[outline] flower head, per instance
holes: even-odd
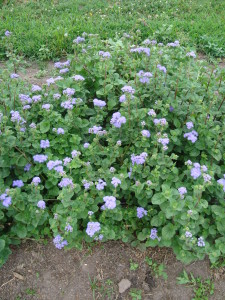
[[[105,196],[104,198],[103,196],[104,203],[105,201],[104,208],[105,209],[114,209],[116,206],[116,198],[113,196]]]
[[[115,188],[119,185],[121,184],[121,180],[115,177],[113,177],[111,182],[112,184],[112,186],[113,184]]]
[[[38,186],[39,183],[41,183],[41,181],[40,177],[35,177],[33,178],[31,183],[35,185],[36,186]]]
[[[90,237],[93,237],[96,232],[100,231],[101,227],[99,222],[88,222],[86,232]]]
[[[147,211],[143,208],[141,207],[137,207],[137,216],[139,219],[142,218],[147,215]]]
[[[46,207],[46,203],[42,200],[40,200],[39,202],[38,200],[37,207],[41,209],[45,209]]]

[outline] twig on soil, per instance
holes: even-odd
[[[13,277],[13,278],[6,282],[0,286],[0,289],[4,287],[2,286],[4,286],[9,283],[15,279],[15,277]]]

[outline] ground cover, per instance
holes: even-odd
[[[24,1],[13,0],[11,1],[1,1],[0,21],[0,33],[3,37],[5,30],[13,31],[13,47],[16,52],[31,58],[46,59],[60,58],[68,53],[72,52],[71,42],[74,36],[81,35],[84,31],[88,33],[98,33],[104,39],[111,37],[120,36],[125,32],[133,35],[138,30],[140,30],[140,40],[150,36],[160,42],[166,43],[172,40],[179,40],[182,45],[188,45],[196,47],[198,50],[215,57],[224,57],[225,53],[225,28],[224,15],[225,5],[223,0],[216,1],[200,0],[193,1],[173,0],[168,1],[162,0],[148,1],[150,0],[134,1],[130,0],[124,1],[75,0],[67,1],[56,0]],[[5,42],[1,39],[0,50],[1,59],[5,57]]]

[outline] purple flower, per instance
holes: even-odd
[[[42,89],[40,86],[36,85],[32,85],[32,90],[31,88],[32,92],[34,92],[41,91]]]
[[[47,167],[50,171],[51,170],[57,166],[60,165],[62,165],[62,161],[60,160],[53,161],[51,160],[47,163]]]
[[[150,109],[148,113],[149,116],[151,116],[155,117],[156,115],[155,111],[152,109]]]
[[[121,184],[121,180],[115,177],[113,177],[111,182],[112,184],[112,186],[113,184],[115,188],[119,185]]]
[[[24,184],[22,180],[14,180],[12,184],[13,187],[17,187],[20,188],[24,186]]]
[[[145,183],[149,186],[153,184],[152,183],[151,180],[149,180]]]
[[[65,166],[72,161],[72,159],[68,157],[64,158],[63,160],[64,164],[63,162],[64,166]]]
[[[194,130],[188,133],[185,133],[184,136],[184,138],[186,138],[193,143],[195,143],[197,141],[198,133]]]
[[[68,245],[68,242],[65,240],[62,239],[64,238],[59,235],[58,235],[53,239],[53,243],[54,243],[56,248],[58,249],[62,249],[63,248],[67,245]]]
[[[151,230],[150,237],[152,240],[158,239],[159,240],[158,236],[157,235],[157,229],[156,228],[152,228]]]
[[[50,104],[45,104],[41,106],[43,107],[41,108],[48,110],[50,109]]]
[[[169,109],[170,112],[174,111],[174,107],[172,106],[170,106]]]
[[[149,81],[149,78],[153,77],[152,73],[148,72],[144,72],[142,69],[137,75],[140,79],[138,80],[142,83],[147,83],[148,85]]]
[[[18,111],[12,111],[10,112],[11,116],[11,120],[12,122],[16,122],[19,123],[23,120]]]
[[[144,53],[148,56],[150,56],[150,48],[142,47],[136,47],[138,48],[133,48],[129,51],[132,53],[140,53],[138,54],[143,53]]]
[[[33,102],[36,103],[41,101],[41,95],[36,95],[32,97]]]
[[[125,86],[121,89],[124,93],[133,94],[135,93],[135,89],[130,86]]]
[[[82,182],[85,189],[86,190],[88,190],[89,189],[92,184],[93,186],[93,182],[88,182],[88,181],[84,179]]]
[[[189,160],[184,163],[187,165],[192,165],[192,162]]]
[[[31,183],[35,185],[36,186],[38,186],[39,183],[41,183],[41,179],[39,177],[35,177],[33,178]]]
[[[69,68],[66,68],[62,69],[58,72],[61,74],[65,74],[65,73],[69,72]]]
[[[75,89],[71,88],[66,88],[68,89],[63,90],[63,94],[69,97],[73,96],[75,93]]]
[[[99,222],[88,222],[86,232],[90,237],[93,237],[96,232],[100,231],[101,227]]]
[[[5,207],[9,207],[12,203],[12,201],[11,197],[7,195],[7,193],[9,189],[6,189],[4,193],[0,195],[0,200],[2,201],[2,205]]]
[[[146,152],[141,153],[140,155],[136,155],[136,157],[133,153],[131,156],[131,160],[133,165],[136,163],[138,165],[140,164],[144,164],[146,159],[148,155]]]
[[[185,237],[188,238],[192,238],[192,233],[188,231],[185,232]]]
[[[57,133],[58,135],[62,134],[63,135],[65,133],[63,128],[59,128],[57,129]]]
[[[24,170],[26,172],[28,172],[30,170],[31,166],[31,163],[30,165],[29,163],[25,165]]]
[[[99,51],[99,56],[100,56],[105,59],[106,58],[111,58],[111,54],[109,52]]]
[[[117,170],[113,167],[110,167],[110,172],[113,173]]]
[[[61,98],[61,94],[57,93],[55,94],[53,94],[53,98],[58,100],[59,99]]]
[[[102,107],[101,108],[105,106],[106,106],[106,102],[98,99],[95,99],[93,100],[94,106]]]
[[[84,148],[87,148],[91,145],[88,143],[84,143],[83,147],[84,145]]]
[[[40,200],[39,202],[38,200],[37,207],[44,210],[46,208],[46,204],[43,200]]]
[[[29,105],[24,105],[23,108],[23,110],[27,110],[31,108],[31,106]]]
[[[137,207],[137,216],[139,219],[142,218],[147,215],[147,210],[145,210],[145,209],[141,207]]]
[[[29,126],[30,128],[35,129],[36,129],[36,124],[35,123],[31,123]]]
[[[121,146],[122,143],[119,139],[116,144],[117,146]]]
[[[55,79],[54,78],[50,78],[46,80],[48,86],[49,86],[55,83]]]
[[[159,63],[157,66],[158,69],[164,73],[168,72],[167,71],[165,66],[161,66]]]
[[[158,140],[157,141],[161,144],[163,145],[163,150],[167,150],[168,148],[168,146],[167,146],[169,143],[169,139],[167,135],[168,134],[163,134],[163,137],[158,138]]]
[[[150,133],[148,130],[142,130],[141,133],[143,137],[149,138],[151,134]]]
[[[126,123],[126,118],[123,116],[121,116],[120,112],[117,112],[113,114],[110,123],[116,127],[119,128],[121,127],[121,125]]]
[[[95,183],[97,191],[98,190],[104,190],[104,187],[107,186],[106,182],[105,182],[101,179],[99,179],[97,183]]]
[[[204,247],[205,245],[205,243],[203,237],[199,237],[198,240],[197,244],[199,248],[200,247]]]
[[[170,47],[179,47],[180,46],[179,41],[176,41],[172,43],[168,43],[167,46]]]
[[[49,148],[50,147],[50,143],[49,140],[41,140],[40,143],[40,147],[44,149]]]
[[[84,81],[85,79],[83,76],[79,75],[74,75],[72,78],[76,81]]]
[[[72,158],[79,156],[81,153],[79,151],[75,150],[74,150],[71,152]]]
[[[73,40],[73,43],[79,44],[85,42],[85,38],[78,36],[77,38]]]
[[[89,133],[98,134],[98,131],[99,133],[102,129],[102,127],[100,126],[94,126],[91,128],[89,128]]]
[[[9,36],[13,33],[7,30],[5,32],[5,36],[9,37]]]
[[[196,53],[195,55],[194,51],[191,51],[186,54],[187,57],[191,57],[196,58]]]
[[[88,215],[90,216],[94,214],[94,212],[92,211],[88,211]]]
[[[196,166],[192,168],[191,171],[191,176],[194,178],[192,179],[197,179],[200,175],[201,177],[201,171],[200,167]]]
[[[224,178],[217,180],[218,183],[223,186],[223,190],[225,193],[225,175],[224,173]]]
[[[203,174],[203,178],[205,183],[207,183],[211,182],[212,177],[208,174]]]
[[[62,188],[65,187],[70,186],[72,189],[74,186],[72,180],[68,178],[62,178],[61,182],[57,185]]]
[[[120,97],[119,102],[123,103],[124,102],[126,101],[126,95],[125,94],[121,96]]]
[[[10,75],[11,79],[15,79],[19,78],[19,75],[15,73],[13,73]]]
[[[194,127],[193,122],[187,122],[186,125],[187,129],[190,129]]]
[[[159,125],[163,126],[167,125],[167,122],[165,118],[161,118],[163,119],[154,119],[153,121],[156,126]]]
[[[32,100],[29,95],[21,94],[19,94],[19,98],[23,105],[24,104],[28,104],[32,103]]]
[[[114,209],[116,206],[116,198],[113,196],[105,196],[104,198],[103,196],[104,203],[105,201],[104,208],[105,210],[105,208],[110,209]]]
[[[61,103],[61,107],[66,108],[64,109],[72,110],[73,109],[73,105],[70,100],[66,101]]]
[[[73,230],[73,227],[69,224],[67,224],[65,228],[65,231],[70,232],[74,231]]]
[[[63,166],[57,166],[53,168],[55,169],[54,170],[59,173],[64,173],[63,168]]]
[[[183,199],[185,194],[187,193],[187,189],[185,187],[182,187],[178,188],[178,191],[180,195],[181,199]]]
[[[35,155],[33,156],[33,160],[36,162],[41,163],[45,162],[48,158],[48,156],[46,155],[40,154]]]

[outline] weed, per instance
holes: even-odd
[[[137,289],[131,289],[131,292],[130,290],[129,294],[132,298],[132,300],[141,300],[142,298],[142,291]]]
[[[167,280],[168,276],[166,272],[164,270],[164,264],[158,264],[151,259],[147,257],[146,258],[145,260],[146,262],[149,266],[153,272],[155,277],[157,278],[162,277],[163,277],[164,280]]]
[[[130,270],[134,271],[137,270],[139,266],[138,263],[134,263],[131,258],[130,263]]]
[[[214,283],[209,279],[204,280],[199,277],[197,277],[195,278],[191,272],[190,275],[184,270],[180,277],[177,277],[178,284],[185,284],[190,286],[193,287],[194,295],[195,293],[193,300],[207,300],[209,295],[213,295],[214,293]]]
[[[107,299],[112,300],[113,298],[114,289],[113,286],[113,282],[109,279],[108,279],[104,282],[98,280],[95,276],[93,280],[91,279],[90,275],[88,275],[90,284],[91,286],[93,300],[98,299]]]

